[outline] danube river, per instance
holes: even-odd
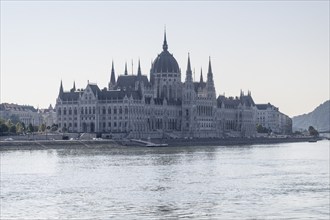
[[[329,141],[320,141],[316,143],[291,143],[267,145],[216,147],[171,147],[157,148],[129,147],[102,149],[70,149],[19,151],[0,151],[1,159],[1,182],[0,219],[175,219],[180,218],[215,219],[329,219]]]

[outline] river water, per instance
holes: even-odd
[[[103,149],[70,149],[20,151],[0,151],[1,159],[1,182],[0,219],[173,219],[182,218],[205,219],[329,219],[329,202],[330,198],[329,177],[329,141],[322,141],[315,143],[292,143],[265,145],[218,147],[176,147],[154,148],[130,147]]]

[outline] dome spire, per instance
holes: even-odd
[[[164,36],[163,49],[165,51],[167,51],[168,47],[166,37],[166,26],[164,32]]]

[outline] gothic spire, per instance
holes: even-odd
[[[114,66],[114,62],[112,61],[111,75],[110,79],[110,83],[113,85],[115,85],[116,81],[115,76]]]
[[[72,89],[74,93],[76,90],[75,81],[73,83],[73,88]]]
[[[140,60],[139,58],[138,67],[138,71],[137,76],[140,77],[142,75],[141,70],[140,64]]]
[[[163,49],[165,51],[167,51],[168,47],[166,37],[166,27],[164,31],[164,36]]]
[[[211,62],[211,58],[209,56],[209,64],[208,69],[208,73],[212,73]]]
[[[125,62],[125,70],[124,75],[128,75],[127,68],[127,62]]]
[[[201,68],[200,81],[200,83],[203,83],[203,77],[202,68]]]
[[[213,76],[211,64],[211,59],[209,56],[209,64],[208,69],[207,80],[209,81],[213,81]]]
[[[213,76],[211,65],[211,60],[209,57],[209,64],[207,76],[207,80],[206,84],[207,90],[207,97],[210,98],[215,99],[216,95],[215,89],[214,85]]]
[[[187,65],[186,78],[186,83],[187,81],[192,82],[192,73],[190,61],[190,56],[188,52],[188,61]]]
[[[64,91],[63,90],[62,79],[61,81],[59,94],[62,95]]]

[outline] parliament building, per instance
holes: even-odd
[[[205,80],[201,71],[199,82],[193,80],[189,53],[186,66],[184,83],[181,79],[181,69],[177,61],[169,51],[165,32],[161,54],[156,57],[151,66],[149,78],[141,73],[140,62],[139,63],[136,75],[128,75],[126,64],[124,73],[116,78],[113,62],[112,66],[110,80],[107,88],[101,89],[95,84],[88,83],[85,89],[76,89],[75,83],[70,91],[65,91],[61,82],[59,93],[56,103],[57,122],[61,131],[84,133],[97,133],[111,137],[130,138],[197,138],[230,137],[251,137],[256,135],[257,109],[249,91],[247,95],[242,92],[238,97],[216,96],[211,60],[209,60],[208,69]]]

